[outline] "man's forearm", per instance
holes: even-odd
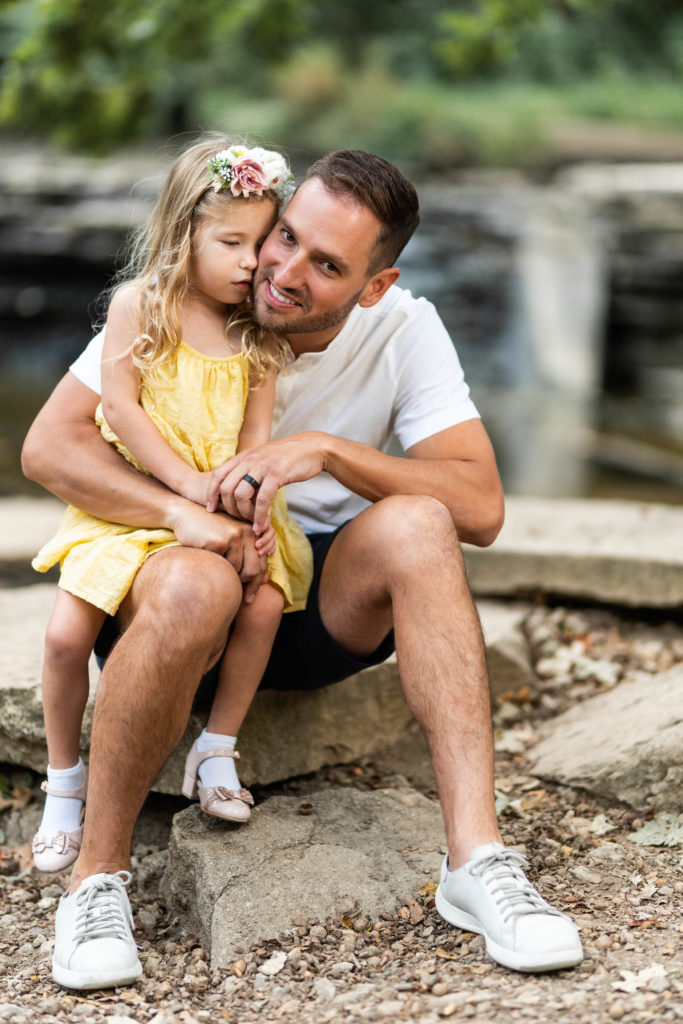
[[[175,506],[182,500],[153,478],[138,472],[104,440],[98,431],[83,427],[71,427],[61,432],[59,453],[33,447],[26,442],[22,462],[25,474],[65,501],[91,514],[110,521],[132,526],[155,528],[169,527],[178,510]]]
[[[186,502],[155,480],[136,471],[104,439],[94,422],[94,411],[98,398],[68,373],[36,418],[27,436],[22,453],[22,467],[26,476],[64,500],[98,517],[132,526],[170,528]]]
[[[373,502],[395,494],[414,494],[429,495],[439,500],[448,508],[461,540],[478,545],[485,545],[493,542],[502,522],[502,494],[496,474],[476,460],[452,458],[406,458],[388,455],[367,445],[326,434],[315,434],[323,452],[324,469],[348,489]]]

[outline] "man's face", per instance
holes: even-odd
[[[263,245],[255,277],[254,290],[255,313],[260,324],[270,330],[286,336],[308,334],[322,347],[334,337],[355,305],[370,290],[368,268],[370,255],[381,225],[371,211],[347,197],[335,195],[327,191],[319,179],[313,178],[301,186]]]

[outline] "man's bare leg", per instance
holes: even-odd
[[[327,630],[341,647],[358,656],[373,652],[393,625],[400,676],[407,703],[424,732],[430,748],[443,811],[451,868],[460,867],[478,845],[500,841],[494,805],[493,749],[487,672],[480,625],[467,584],[460,545],[448,511],[432,497],[396,496],[379,501],[350,522],[335,540],[325,562],[320,585],[320,611]]]
[[[109,657],[101,677],[93,720],[90,754],[90,775],[83,844],[72,875],[71,892],[88,876],[101,872],[113,873],[129,867],[132,833],[143,802],[162,765],[183,734],[200,677],[214,663],[225,645],[228,628],[242,599],[242,586],[234,569],[220,556],[195,548],[173,547],[155,554],[140,570],[120,612],[126,630]]]

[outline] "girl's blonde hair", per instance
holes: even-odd
[[[227,204],[259,201],[258,197],[234,197],[229,190],[216,191],[207,175],[207,163],[217,152],[235,144],[235,140],[216,134],[204,138],[183,152],[171,169],[159,198],[148,221],[134,236],[129,259],[119,278],[119,285],[132,284],[135,289],[135,303],[140,329],[131,349],[132,360],[145,378],[151,378],[159,365],[179,345],[181,338],[180,310],[188,291],[190,263],[194,233],[202,218],[224,209]],[[242,332],[242,348],[248,363],[250,386],[260,386],[272,365],[280,367],[288,360],[288,349],[284,340],[267,334],[254,320],[249,299],[236,306],[225,327],[240,325]],[[282,202],[272,190],[262,194],[272,201],[278,213]]]

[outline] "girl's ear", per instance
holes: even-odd
[[[361,307],[370,307],[376,304],[384,295],[387,291],[398,279],[400,275],[400,270],[396,267],[392,268],[386,268],[380,271],[369,279],[362,291],[358,303]]]

